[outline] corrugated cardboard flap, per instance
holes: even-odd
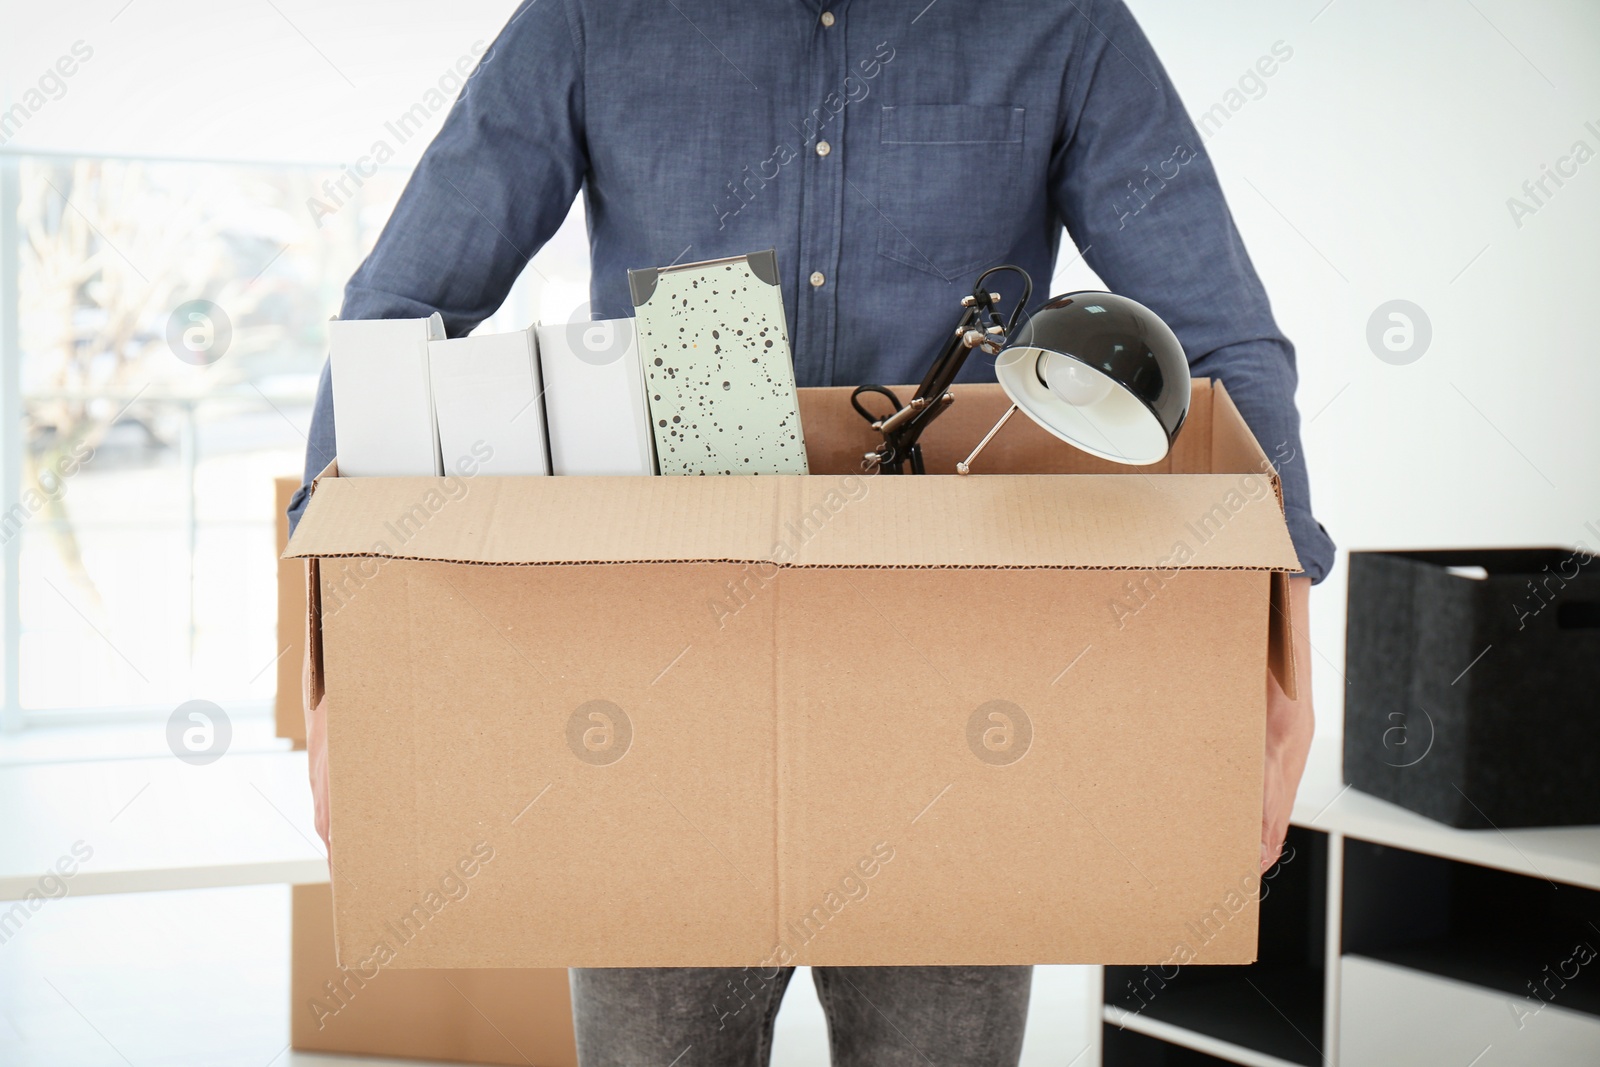
[[[321,478],[285,555],[289,557],[363,556],[504,565],[681,562],[771,562],[788,566],[918,568],[1297,569],[1298,565],[1276,498],[1237,475],[1011,475],[894,477],[869,475],[687,478]]]

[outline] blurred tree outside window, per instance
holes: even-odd
[[[338,310],[343,284],[376,239],[406,179],[403,171],[380,171],[334,213],[314,217],[305,205],[337,170],[183,162],[25,157],[19,160],[18,277],[19,306],[23,512],[7,518],[6,537],[20,537],[19,700],[30,722],[67,710],[166,714],[183,699],[202,698],[237,707],[270,702],[275,684],[276,622],[272,477],[300,474],[316,378],[325,357],[326,319]]]

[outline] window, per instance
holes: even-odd
[[[325,357],[325,322],[339,307],[344,284],[376,240],[409,176],[406,167],[380,171],[332,213],[309,209],[335,167],[0,154],[0,396],[0,538],[7,570],[4,615],[4,726],[165,717],[180,702],[201,697],[238,714],[265,713],[274,695],[277,650],[273,478],[301,472],[317,378]],[[588,250],[580,202],[483,331],[588,317]]]
[[[68,713],[169,712],[175,704],[199,695],[227,706],[264,705],[273,697],[276,622],[272,476],[299,472],[317,377],[324,357],[324,321],[338,306],[343,284],[375,239],[406,179],[403,171],[381,172],[335,213],[315,220],[305,205],[328,172],[313,168],[83,158],[15,157],[2,161],[16,212],[16,262],[0,283],[16,286],[15,380],[21,425],[11,429],[16,499],[0,528],[16,568],[15,619],[13,721],[37,722]]]

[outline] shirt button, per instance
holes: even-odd
[[[817,143],[815,147],[816,154],[820,157],[827,157],[831,152],[831,146],[828,141],[822,140]]]
[[[823,272],[813,272],[809,278],[810,284],[814,287],[820,287],[824,285],[826,280]]]
[[[821,14],[820,19],[822,25],[826,28],[831,28],[835,23],[836,19],[834,15],[831,11],[826,11]]]

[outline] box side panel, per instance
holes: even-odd
[[[277,635],[276,688],[274,710],[276,736],[291,739],[297,748],[304,748],[306,735],[302,701],[302,678],[306,632],[305,609],[306,604],[305,565],[302,561],[281,558],[288,541],[287,509],[294,494],[300,486],[300,478],[275,478],[275,515],[277,562]]]
[[[726,565],[507,568],[368,560],[376,573],[324,612],[332,788],[336,925],[341,962],[352,965],[388,948],[395,968],[743,964],[763,958],[769,945],[775,885],[772,764],[772,597],[752,570]]]
[[[1404,750],[1410,681],[1414,669],[1415,647],[1410,578],[1406,564],[1375,553],[1351,552],[1347,565],[1347,599],[1343,757],[1343,780],[1371,794],[1390,799],[1389,779],[1394,761],[1407,761]]]
[[[1271,576],[1270,596],[1271,610],[1269,618],[1268,647],[1269,669],[1287,697],[1292,700],[1298,699],[1300,666],[1296,662],[1294,631],[1295,627],[1289,574],[1283,571],[1274,571]]]
[[[780,619],[780,936],[798,962],[831,965],[1249,962],[1255,953],[1269,575],[1259,572],[1185,572],[1172,576],[1084,572],[830,571],[783,574]],[[1143,580],[1143,601],[1128,591]]]
[[[1021,475],[889,477],[855,475],[682,478],[625,478],[323,479],[290,543],[291,555],[388,557],[487,563],[772,561],[808,566],[1230,567],[1284,569],[1298,566],[1284,519],[1267,482],[1242,475],[1151,476],[1125,473],[1092,477]]]
[[[978,477],[817,477],[770,480],[781,491],[775,507],[780,534],[795,544],[794,559],[802,566],[1064,567],[1085,568],[1293,568],[1297,563],[1282,512],[1265,480],[1235,475],[1149,477],[1127,473],[1083,478],[1001,475]]]
[[[851,406],[848,387],[800,388],[800,411],[806,432],[809,469],[812,474],[863,473],[863,455],[881,443],[881,438]],[[1025,417],[1013,419],[993,440],[973,467],[976,473],[1051,474],[1091,474],[1128,473],[1129,467],[1093,457],[1056,438]],[[956,463],[964,459],[1010,406],[1010,400],[997,383],[954,385],[955,402],[930,426],[921,439],[927,471],[932,474],[954,474]],[[1209,473],[1210,381],[1198,378],[1192,385],[1191,412],[1170,456],[1160,463],[1138,469],[1146,473]],[[868,396],[863,404],[878,417],[889,414],[887,399]],[[915,394],[915,385],[891,387],[904,404]]]
[[[1475,582],[1451,576],[1447,571],[1421,562],[1392,560],[1403,566],[1407,575],[1406,591],[1410,600],[1413,651],[1404,720],[1405,752],[1392,758],[1400,767],[1386,766],[1398,788],[1398,803],[1460,828],[1490,829],[1490,822],[1473,801],[1482,784],[1474,780],[1481,763],[1474,757],[1479,743],[1471,713],[1473,671],[1467,671],[1468,664],[1484,647],[1473,647],[1477,622],[1475,608]],[[1433,735],[1432,751],[1423,759],[1417,759],[1430,731]]]
[[[1276,453],[1279,449],[1287,447],[1287,442],[1273,442],[1264,444],[1257,441],[1224,387],[1219,382],[1212,387],[1212,412],[1210,473],[1226,473],[1249,474],[1272,478],[1276,484],[1275,470],[1264,449],[1271,448]]]
[[[1470,789],[1464,778],[1470,743],[1459,687],[1448,684],[1465,663],[1456,663],[1466,645],[1457,619],[1430,606],[1421,587],[1427,565],[1385,553],[1351,553],[1349,564],[1349,611],[1347,616],[1344,780],[1364,791],[1453,825],[1469,813],[1452,781]],[[1445,664],[1436,663],[1439,648],[1451,649]]]
[[[1452,676],[1471,735],[1468,769],[1461,783],[1484,818],[1500,828],[1600,824],[1600,779],[1594,760],[1549,757],[1551,753],[1600,752],[1600,633],[1600,574],[1589,552],[1581,550],[1559,552],[1534,575],[1495,575],[1481,581],[1447,576],[1472,621],[1460,634],[1465,644],[1457,653],[1461,673]]]
[[[311,558],[305,561],[304,571],[305,627],[305,663],[302,676],[301,705],[306,712],[315,707],[325,693],[324,648],[322,629],[322,608],[324,575],[324,564],[330,564],[342,573],[346,568],[346,561],[327,561]],[[351,566],[359,564],[363,561],[356,561]]]
[[[496,563],[737,559],[769,559],[773,548],[772,517],[780,479],[771,477],[678,478],[595,476],[546,478],[322,478],[288,547],[291,555],[328,557],[355,555]]]
[[[1191,380],[1191,406],[1180,432],[1173,444],[1166,465],[1167,473],[1180,474],[1202,474],[1213,473],[1212,460],[1212,441],[1215,395],[1219,391],[1210,378],[1200,378]],[[1147,471],[1151,468],[1140,468]]]

